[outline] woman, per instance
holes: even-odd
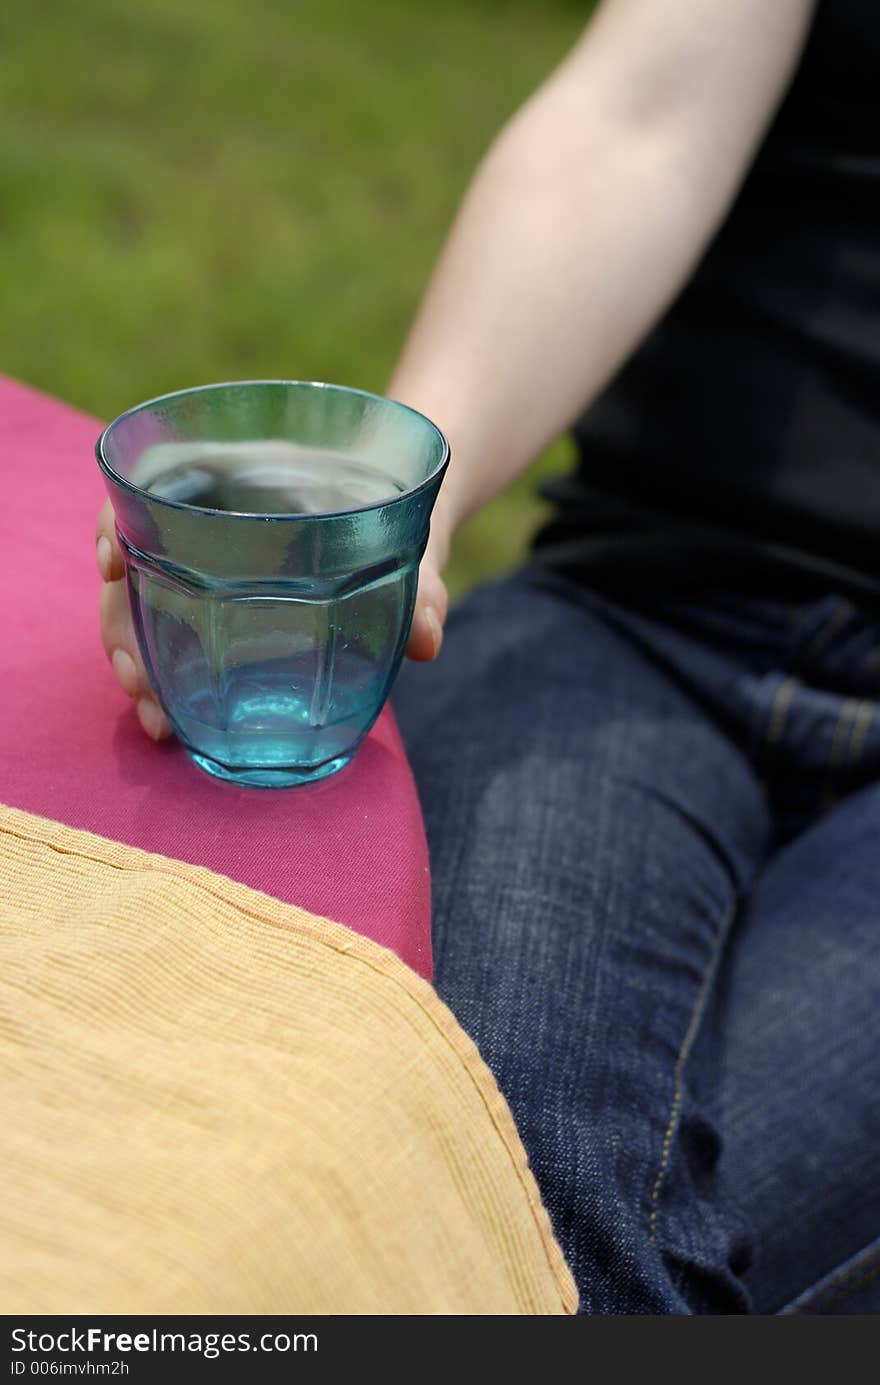
[[[880,1005],[880,717],[880,432],[876,399],[880,255],[877,244],[880,114],[873,85],[880,55],[880,12],[866,0],[668,0],[604,0],[577,46],[493,143],[465,199],[387,392],[435,418],[450,436],[454,458],[435,513],[408,653],[426,663],[438,653],[448,606],[441,576],[454,531],[576,418],[582,467],[553,490],[557,508],[524,572],[476,592],[452,614],[438,667],[405,670],[395,699],[425,809],[434,876],[437,986],[491,1064],[512,1107],[587,1313],[869,1311],[880,1304],[880,1096],[876,1079]],[[167,731],[136,656],[107,509],[98,525],[105,645],[149,735]]]

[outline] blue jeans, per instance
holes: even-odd
[[[583,1313],[880,1312],[880,624],[837,596],[806,602],[711,591],[698,600],[617,604],[560,575],[531,568],[474,593],[452,613],[439,664],[405,669],[394,698],[422,799],[432,857],[437,987],[492,1067],[512,1109],[563,1250],[578,1281]]]

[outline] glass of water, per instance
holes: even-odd
[[[365,392],[328,384],[258,380],[188,389],[143,403],[114,420],[102,433],[95,449],[116,516],[135,628],[152,687],[195,764],[219,778],[262,787],[297,785],[323,778],[347,765],[387,699],[402,657],[413,614],[420,560],[428,538],[429,519],[449,458],[448,442],[433,422],[406,406]]]

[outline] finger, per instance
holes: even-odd
[[[112,662],[114,654],[119,649],[126,651],[138,669],[138,674],[145,682],[146,676],[137,646],[125,582],[120,580],[103,584],[100,595],[100,624],[102,640],[107,658]]]
[[[432,661],[437,657],[442,643],[443,633],[436,610],[428,606],[417,606],[414,616],[405,652],[407,657],[415,661],[422,662]]]
[[[153,741],[159,741],[168,737],[171,733],[171,728],[166,716],[152,695],[143,697],[136,703],[136,710],[142,729]]]
[[[104,582],[115,582],[124,576],[124,564],[115,529],[115,517],[109,500],[106,500],[99,513],[96,528],[96,558],[99,572]]]
[[[170,726],[152,691],[138,647],[132,623],[125,582],[120,580],[106,583],[102,587],[100,600],[101,632],[104,648],[120,686],[135,704],[138,717],[144,731],[155,741],[170,735]]]
[[[420,575],[419,588],[414,616],[406,651],[408,657],[417,661],[430,661],[437,657],[442,643],[444,624],[448,608],[448,596],[445,585],[435,568],[423,565]]]

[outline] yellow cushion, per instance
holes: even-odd
[[[577,1291],[555,1242],[507,1106],[473,1045],[432,989],[393,954],[349,930],[201,869],[0,806],[0,1102],[5,1124],[0,1149],[0,1298],[7,1314],[572,1313]]]

